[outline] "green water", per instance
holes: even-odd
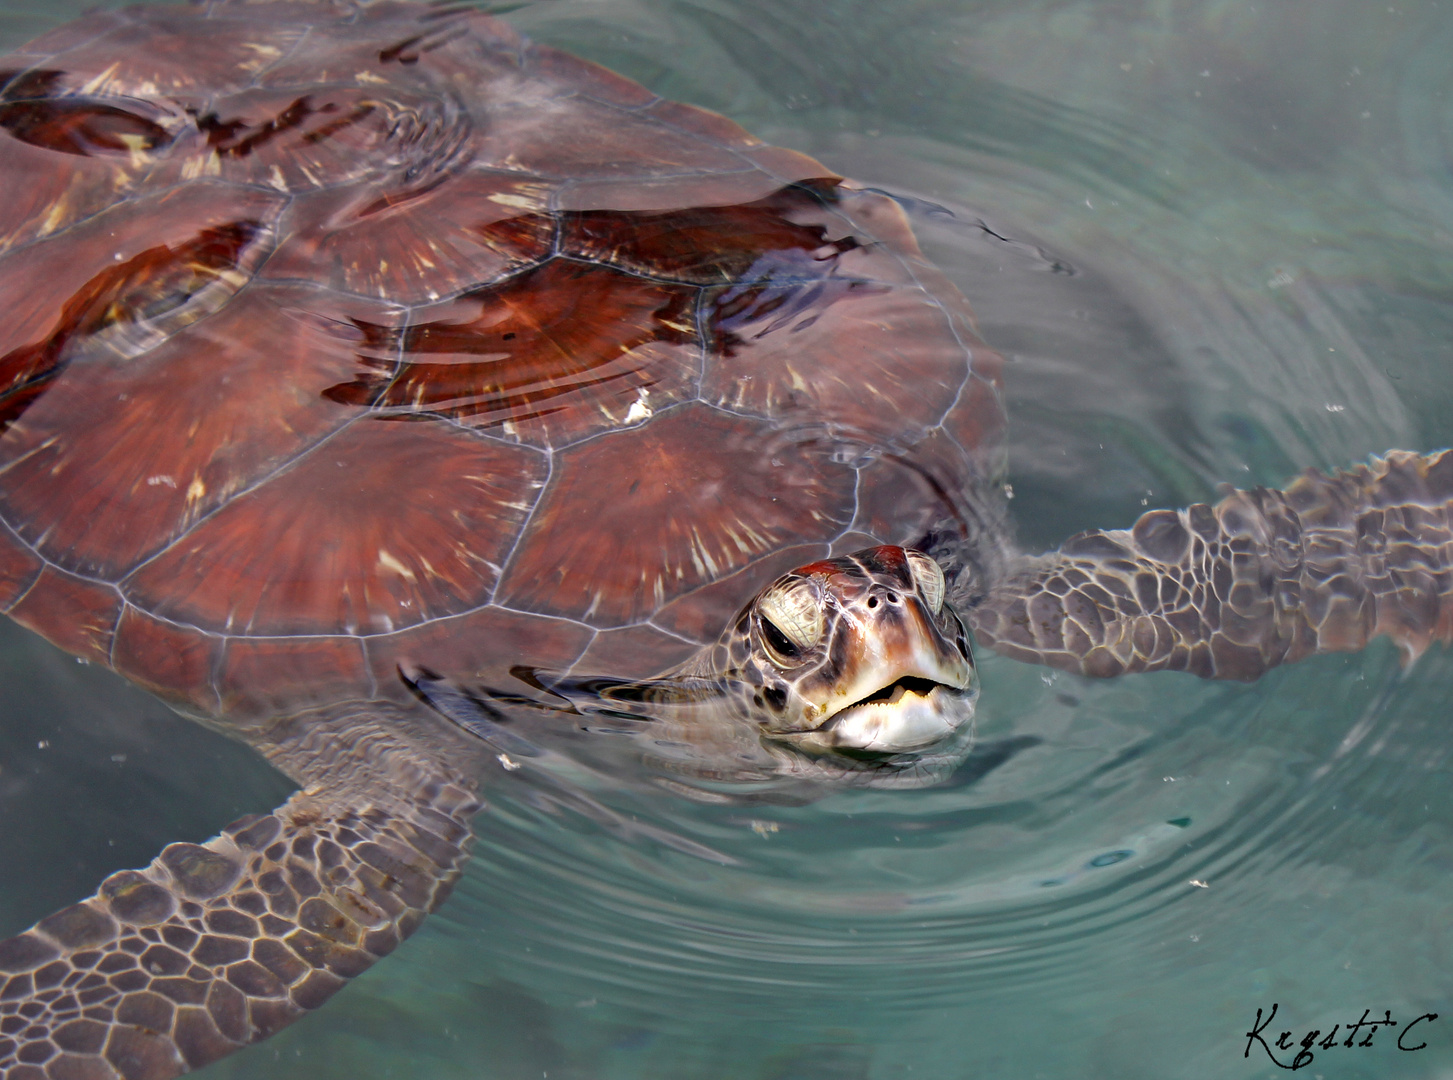
[[[479,822],[478,858],[448,907],[398,952],[309,1019],[204,1074],[240,1078],[797,1078],[980,1077],[1247,1078],[1282,1074],[1245,1036],[1259,1009],[1280,1008],[1269,1034],[1439,1012],[1398,1050],[1395,1029],[1367,1047],[1320,1049],[1303,1074],[1337,1078],[1453,1075],[1453,808],[1447,702],[1453,656],[1436,646],[1407,672],[1385,642],[1363,654],[1306,661],[1244,688],[1168,674],[1097,683],[984,657],[979,732],[986,756],[941,787],[909,792],[843,792],[807,805],[708,806],[625,787],[593,791],[617,824],[502,791]],[[693,3],[545,1],[508,12],[521,30],[619,69],[663,94],[723,111],[763,138],[809,152],[846,174],[910,197],[924,245],[973,301],[987,339],[1009,356],[1014,508],[1025,547],[1051,547],[1081,527],[1124,525],[1143,509],[1211,497],[1220,482],[1278,484],[1304,466],[1332,466],[1392,447],[1432,450],[1453,440],[1453,5],[1309,0],[1015,3],[789,0]],[[0,935],[14,932],[175,839],[201,839],[242,812],[273,806],[288,787],[246,750],[183,722],[98,669],[80,666],[6,625],[0,649]],[[81,5],[3,2],[0,48],[74,16]]]

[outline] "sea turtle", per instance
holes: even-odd
[[[92,13],[0,61],[0,603],[14,619],[253,745],[302,786],[287,803],[204,844],[173,843],[146,869],[113,873],[93,895],[0,944],[0,1077],[7,1080],[171,1077],[266,1036],[322,1002],[418,926],[459,874],[482,787],[534,751],[532,721],[594,717],[669,728],[679,765],[742,782],[785,773],[886,783],[963,754],[978,686],[964,623],[1004,654],[1099,676],[1166,668],[1240,680],[1317,651],[1353,649],[1386,632],[1413,654],[1453,631],[1448,594],[1453,456],[1395,452],[1349,471],[1144,516],[1127,531],[1085,533],[1038,560],[1012,553],[1003,496],[1001,361],[977,336],[966,300],[920,253],[898,203],[700,109],[669,102],[602,68],[522,39],[504,23],[466,7],[276,1]]]

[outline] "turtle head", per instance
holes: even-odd
[[[937,563],[925,554],[895,546],[880,546],[799,567],[770,584],[749,603],[731,629],[745,687],[751,694],[753,714],[772,736],[809,751],[895,753],[924,750],[962,729],[972,720],[978,680],[967,636],[955,612],[944,602],[945,578]]]

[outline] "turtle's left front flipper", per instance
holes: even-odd
[[[284,745],[263,745],[278,764],[307,786],[270,814],[242,819],[205,844],[173,843],[147,868],[108,876],[95,895],[50,916],[20,935],[0,942],[0,1080],[166,1080],[268,1036],[317,1006],[410,934],[447,895],[466,857],[470,818],[481,807],[471,785],[362,718],[347,717],[332,732],[323,720]]]
[[[1433,641],[1453,639],[1453,452],[1427,456],[1398,451],[1330,476],[1310,470],[1283,490],[1237,491],[1213,506],[1200,503],[1182,511],[1160,510],[1143,515],[1130,530],[1082,533],[1011,577],[968,614],[980,642],[1007,656],[1098,676],[1163,669],[1190,671],[1203,677],[1252,680],[1274,666],[1322,652],[1359,650],[1376,635],[1389,634],[1413,659]]]

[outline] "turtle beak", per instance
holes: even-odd
[[[799,743],[816,748],[891,753],[919,750],[945,740],[972,720],[977,692],[977,672],[972,662],[946,635],[917,598],[904,597],[896,607],[880,602],[873,610],[860,603],[839,622],[839,633],[848,638],[836,684],[823,702],[822,722],[811,732],[804,733]],[[946,618],[957,623],[951,611]]]
[[[923,749],[942,742],[972,720],[976,688],[957,688],[910,679],[899,679],[888,688],[835,714],[813,734],[812,742],[836,750],[848,749],[881,753],[900,753]]]

